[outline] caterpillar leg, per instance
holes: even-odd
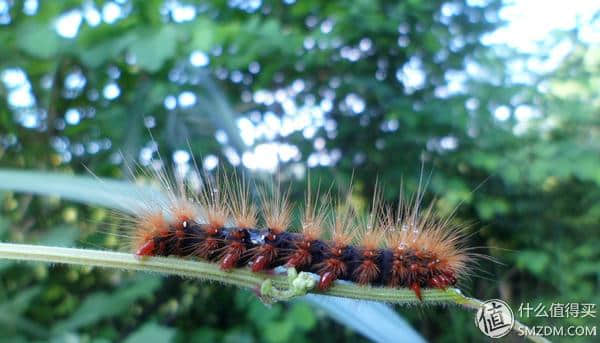
[[[221,258],[220,267],[224,270],[229,270],[238,267],[240,260],[244,254],[248,250],[247,244],[249,237],[248,230],[241,228],[231,230],[228,234],[227,237],[230,243],[226,246],[225,251]]]
[[[334,281],[346,274],[347,268],[346,263],[340,259],[336,258],[329,258],[323,262],[320,273],[319,272],[320,278],[318,288],[319,290],[324,291],[328,289],[332,285]]]
[[[242,255],[246,250],[246,248],[242,242],[232,242],[227,248],[225,253],[222,258],[220,264],[220,268],[223,270],[229,270],[237,267],[239,261]]]
[[[202,259],[206,259],[211,260],[214,256],[216,251],[220,248],[221,244],[219,238],[209,236],[201,242],[194,247],[192,255],[196,256]]]
[[[365,259],[357,268],[355,271],[354,276],[357,282],[362,285],[366,285],[370,283],[377,278],[380,272],[377,265],[374,261],[369,259]]]
[[[268,268],[275,259],[277,255],[277,248],[270,244],[266,244],[262,246],[253,259],[251,268],[252,272],[259,272],[264,270]]]
[[[410,285],[411,291],[412,289],[418,299],[421,301],[423,301],[421,292],[421,288],[419,284],[415,282]]]
[[[320,291],[324,291],[328,289],[337,278],[337,277],[334,272],[332,272],[328,271],[328,272],[323,273],[320,277],[318,288]]]
[[[285,266],[288,267],[301,268],[305,266],[310,264],[312,259],[312,256],[308,250],[304,249],[299,249],[291,255],[288,260]]]
[[[156,245],[153,239],[150,240],[146,242],[136,250],[135,255],[139,257],[149,256],[153,256]]]

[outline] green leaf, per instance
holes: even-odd
[[[281,342],[285,342],[289,341],[294,331],[294,323],[286,320],[287,321],[281,321],[271,322],[268,326],[264,328],[264,336],[267,341],[275,343]]]
[[[175,335],[175,329],[166,327],[158,324],[154,322],[149,322],[133,333],[127,337],[127,339],[123,342],[128,343],[137,343],[160,342],[171,342]]]
[[[84,63],[91,68],[96,68],[108,62],[117,58],[135,40],[135,36],[132,34],[125,34],[120,36],[103,40],[88,47],[84,46],[80,46],[79,55]]]
[[[0,237],[2,237],[8,230],[10,223],[8,219],[1,216],[0,217]]]
[[[54,31],[49,23],[45,23],[32,19],[30,19],[20,24],[17,29],[17,44],[20,49],[34,57],[46,59],[50,58],[56,55],[59,49],[60,38]]]
[[[227,343],[254,343],[254,339],[253,338],[250,334],[249,332],[242,331],[238,330],[231,330],[227,332],[223,338],[222,342]]]
[[[176,51],[177,43],[177,32],[175,28],[171,26],[164,26],[159,29],[142,28],[137,31],[137,37],[130,47],[130,52],[134,54],[139,67],[150,72],[155,72],[161,69],[164,63],[173,57]]]
[[[62,332],[76,329],[80,327],[94,323],[102,319],[114,316],[125,312],[134,303],[139,299],[150,296],[161,284],[161,279],[156,277],[148,276],[143,276],[133,283],[125,285],[118,290],[112,293],[98,292],[88,296],[74,314],[68,319],[58,323],[55,328],[55,332]]]
[[[295,323],[297,327],[301,328],[303,330],[311,330],[316,324],[316,318],[314,313],[308,305],[304,303],[295,303],[292,307],[288,314],[291,321]]]
[[[43,172],[5,169],[0,169],[0,189],[53,196],[59,196],[70,200],[77,201],[91,205],[98,205],[114,209],[118,209],[128,213],[135,213],[135,209],[139,207],[140,202],[145,198],[160,199],[164,199],[162,194],[148,187],[144,188],[138,187],[131,183],[121,181],[96,179],[89,176],[78,176],[63,174]]]
[[[214,36],[212,21],[200,19],[194,22],[193,29],[191,33],[190,49],[198,49],[204,51],[208,51],[212,47],[213,41],[213,34]]]
[[[476,205],[477,209],[481,218],[488,220],[492,218],[498,214],[504,214],[508,212],[511,206],[503,199],[499,198],[486,198],[479,201]]]
[[[546,269],[550,262],[550,256],[544,252],[538,251],[529,250],[525,250],[518,253],[517,260],[517,267],[527,270],[531,272],[536,275],[541,275]]]
[[[190,340],[192,342],[212,342],[217,341],[218,335],[218,331],[212,328],[204,327],[203,328],[195,329],[191,335]]]
[[[39,285],[22,290],[12,298],[0,305],[0,327],[4,328],[2,330],[27,332],[28,334],[43,337],[47,336],[48,334],[45,328],[23,316],[22,315],[32,303],[32,302],[40,293],[42,289]]]
[[[4,303],[0,304],[0,312],[5,313],[10,313],[14,315],[20,314],[25,311],[35,296],[36,297],[40,292],[42,290],[39,286],[35,286],[20,291],[17,296],[8,301]]]
[[[45,236],[40,240],[40,244],[46,245],[57,246],[66,246],[64,247],[72,246],[79,234],[79,230],[72,226],[66,226],[60,226],[52,230]]]

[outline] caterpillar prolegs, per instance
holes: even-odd
[[[369,215],[363,220],[350,205],[349,194],[334,202],[329,192],[322,196],[312,196],[309,189],[304,205],[300,229],[294,232],[290,229],[292,209],[286,193],[281,193],[278,186],[260,192],[260,207],[252,203],[248,183],[235,177],[219,182],[206,177],[202,188],[197,193],[179,181],[175,185],[163,176],[159,178],[169,198],[167,206],[150,204],[134,218],[132,249],[137,256],[177,256],[183,258],[194,258],[218,263],[221,269],[248,268],[257,273],[268,272],[280,266],[313,273],[319,275],[318,290],[325,292],[337,280],[345,280],[363,285],[411,288],[420,300],[422,288],[444,289],[456,284],[458,280],[466,276],[472,256],[464,247],[465,236],[460,228],[452,224],[450,218],[440,219],[435,216],[433,204],[426,208],[419,209],[422,196],[418,194],[412,201],[400,201],[396,209],[381,204],[380,197],[376,195]],[[258,225],[261,216],[263,225]]]

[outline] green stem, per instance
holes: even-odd
[[[5,259],[25,261],[36,261],[113,268],[132,271],[144,271],[183,276],[215,281],[255,290],[265,296],[278,300],[287,300],[310,292],[319,293],[313,290],[315,284],[307,281],[309,276],[306,272],[298,274],[294,271],[288,271],[288,275],[278,275],[254,273],[246,268],[241,268],[230,271],[222,271],[217,264],[193,260],[177,258],[154,257],[140,259],[129,253],[83,249],[7,243],[0,243],[0,259]],[[421,304],[425,303],[434,304],[451,303],[477,310],[483,303],[479,300],[463,296],[459,289],[451,288],[445,290],[435,289],[426,289],[422,291],[423,300],[421,302],[410,289],[402,289],[362,286],[344,282],[337,282],[325,293],[329,295],[355,299],[369,300],[401,304]],[[533,342],[549,342],[543,338],[528,336]],[[515,322],[515,330],[525,326],[519,322]]]

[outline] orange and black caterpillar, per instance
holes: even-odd
[[[169,195],[168,206],[149,206],[134,221],[133,248],[137,256],[175,256],[200,259],[218,263],[223,270],[248,267],[254,272],[266,272],[280,266],[291,267],[319,275],[318,289],[325,292],[335,280],[345,280],[364,285],[387,287],[406,287],[412,289],[420,300],[423,287],[444,289],[456,284],[457,280],[466,276],[468,264],[472,257],[463,247],[464,236],[461,230],[451,224],[449,218],[442,220],[435,218],[432,205],[421,211],[418,206],[422,196],[409,203],[400,203],[397,210],[382,207],[379,200],[375,200],[369,219],[361,222],[350,205],[347,197],[338,203],[331,216],[327,216],[330,197],[326,196],[317,201],[308,194],[299,232],[289,232],[291,208],[286,195],[276,192],[262,192],[261,211],[250,202],[249,189],[245,182],[227,181],[222,188],[214,182],[206,183],[199,196],[191,196],[188,187],[181,185],[172,188],[163,176],[161,181]],[[257,225],[260,211],[265,225],[261,228]],[[329,232],[328,239],[323,238],[323,232]]]

